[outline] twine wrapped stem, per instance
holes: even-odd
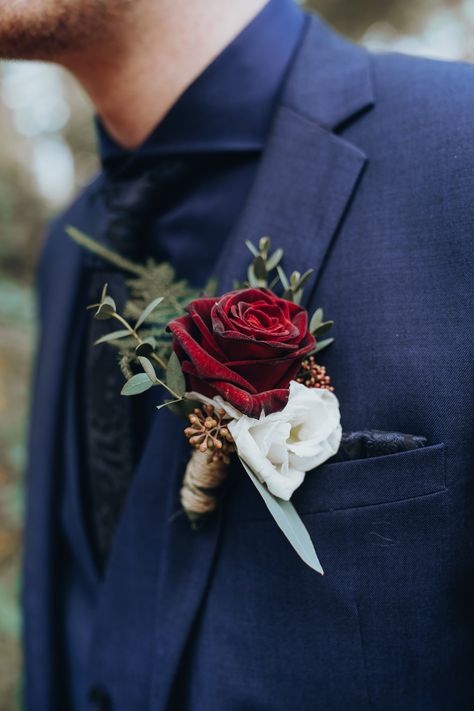
[[[189,519],[193,528],[198,528],[204,517],[216,510],[219,489],[226,479],[230,460],[230,455],[234,450],[233,440],[227,427],[228,418],[223,410],[216,409],[210,405],[205,405],[201,408],[196,408],[189,418],[190,424],[185,430],[185,434],[194,450],[186,468],[180,493],[181,504]]]
[[[206,453],[195,450],[192,454],[186,468],[180,495],[181,504],[189,519],[193,528],[197,528],[202,521],[203,517],[213,512],[217,505],[217,490],[226,479],[228,465],[222,459],[215,461]]]

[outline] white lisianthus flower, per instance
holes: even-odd
[[[284,410],[264,416],[263,412],[259,420],[243,415],[229,423],[228,427],[233,437],[239,457],[243,460],[274,496],[288,501],[294,492],[303,482],[306,472],[318,466],[335,454],[339,447],[342,433],[338,400],[332,392],[323,389],[309,388],[292,380],[289,387],[289,398]]]

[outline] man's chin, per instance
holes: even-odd
[[[59,46],[57,42],[53,44],[48,41],[41,41],[41,38],[29,36],[24,37],[17,33],[13,37],[10,35],[3,35],[0,28],[0,60],[30,60],[52,62],[60,62],[65,59],[70,52],[70,48]]]
[[[93,0],[23,0],[15,3],[10,0],[0,0],[0,59],[55,61],[60,61],[71,54],[79,52],[104,37],[110,18],[109,2],[98,3]]]

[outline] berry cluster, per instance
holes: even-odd
[[[232,435],[227,427],[228,419],[224,410],[220,409],[216,409],[210,405],[205,405],[200,408],[196,408],[188,417],[190,424],[184,431],[189,443],[203,454],[207,452],[211,455],[210,461],[221,461],[227,464],[230,462],[230,454],[235,451]]]
[[[325,367],[317,365],[313,356],[309,356],[309,358],[303,361],[301,365],[301,368],[296,378],[297,382],[302,384],[309,388],[314,388],[325,389],[334,392],[334,388],[331,384],[331,378],[327,373]]]

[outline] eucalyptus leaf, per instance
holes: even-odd
[[[117,340],[125,337],[130,336],[130,332],[125,329],[121,330],[118,330],[107,334],[98,339],[94,342],[94,346],[99,344]]]
[[[307,282],[314,272],[314,269],[308,269],[300,278],[297,284],[297,289],[299,290],[303,289],[303,288]]]
[[[127,396],[137,395],[144,392],[154,386],[148,375],[144,372],[135,375],[126,382],[121,390],[121,394]]]
[[[265,282],[266,284],[267,271],[265,261],[262,256],[258,255],[255,259],[253,265],[254,273],[258,281]]]
[[[136,346],[135,352],[137,356],[143,356],[147,357],[155,351],[157,343],[155,337],[151,336],[143,340],[140,344]]]
[[[316,329],[322,322],[324,317],[322,308],[318,308],[313,315],[310,321],[309,327],[309,331],[313,334]]]
[[[157,378],[155,370],[153,365],[149,359],[143,356],[138,356],[138,359],[145,372],[152,382],[155,383],[157,382]]]
[[[253,255],[255,257],[259,256],[259,253],[257,249],[250,240],[246,240],[245,243],[245,244],[249,250]]]
[[[103,302],[107,294],[108,284],[109,283],[105,283],[102,289],[101,297],[100,301]]]
[[[301,273],[297,271],[293,271],[290,276],[290,284],[294,289],[298,288],[298,284],[301,277]]]
[[[148,317],[154,310],[164,299],[164,297],[158,297],[151,302],[147,306],[143,311],[137,321],[135,325],[135,329],[138,329]]]
[[[293,291],[293,299],[292,299],[295,304],[300,304],[303,294],[302,290],[298,289],[297,291]]]
[[[267,259],[266,266],[268,271],[271,271],[277,267],[282,258],[284,253],[282,248],[278,248],[268,260]]]
[[[273,290],[279,281],[280,280],[278,275],[269,283],[268,288],[269,290]]]
[[[289,287],[289,283],[285,273],[280,265],[277,266],[277,271],[281,282],[284,289],[287,290]]]
[[[314,336],[319,336],[324,334],[328,332],[332,327],[334,325],[334,321],[330,320],[322,323],[316,327],[316,328],[313,332]]]
[[[316,347],[313,353],[317,353],[321,351],[333,343],[335,339],[333,338],[328,338],[317,342]]]
[[[105,320],[111,318],[116,312],[116,306],[115,302],[113,298],[109,296],[105,296],[102,300],[95,314],[94,313],[94,318],[98,320]]]
[[[252,470],[251,470],[241,458],[242,465],[262,497],[269,511],[277,524],[300,557],[307,565],[323,576],[324,572],[318,559],[315,549],[308,532],[292,503],[279,498],[272,495],[268,490],[265,485],[261,483]]]
[[[257,277],[256,277],[253,264],[250,264],[247,271],[247,274],[249,285],[254,288],[258,288],[259,287],[259,283]]]
[[[269,249],[271,244],[271,239],[267,236],[265,236],[259,239],[259,246],[260,254],[264,257],[266,258]]]
[[[173,351],[167,364],[166,377],[166,383],[171,390],[179,396],[183,396],[186,391],[186,383],[184,375],[182,371],[180,362],[175,352]]]

